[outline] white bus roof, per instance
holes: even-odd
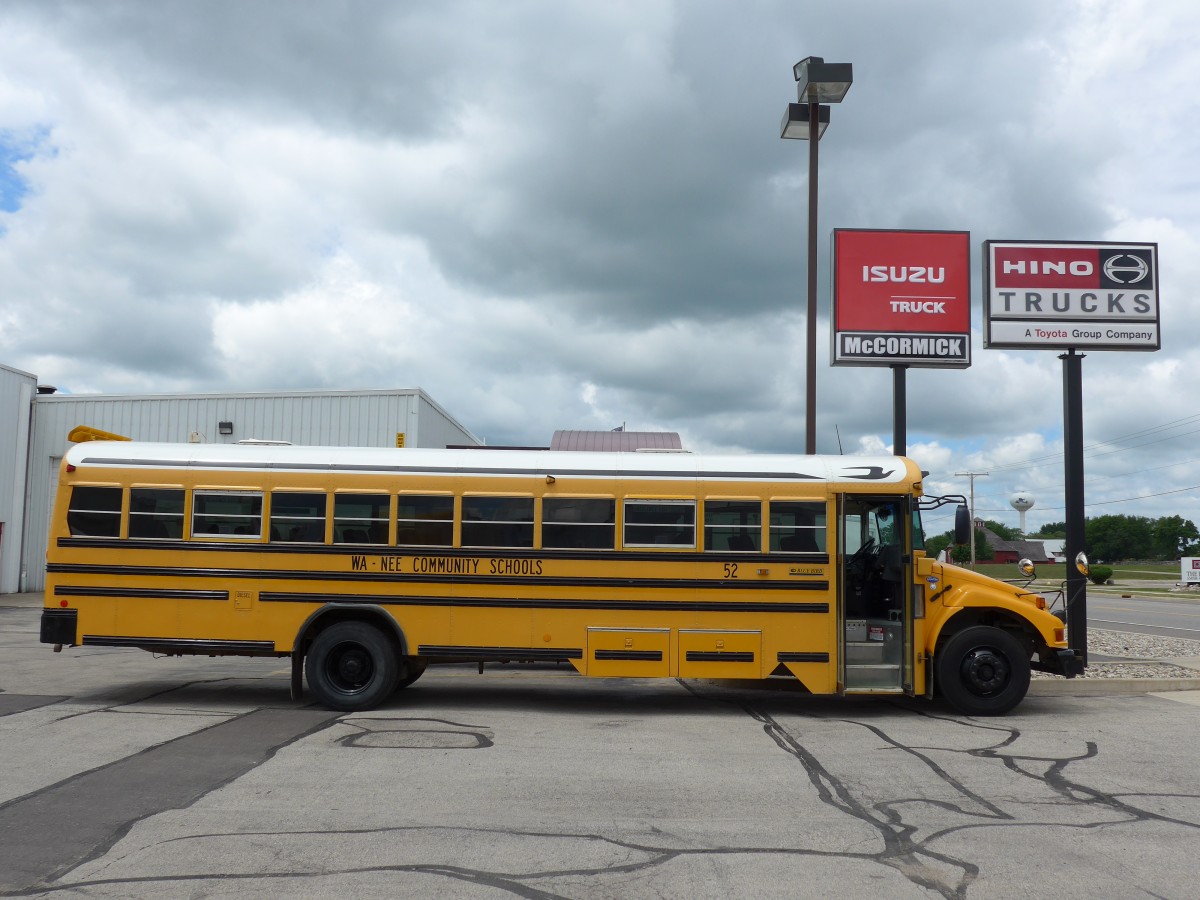
[[[399,474],[592,477],[597,478],[630,477],[673,479],[814,481],[895,484],[909,480],[909,462],[896,456],[719,455],[668,453],[461,449],[404,449],[230,444],[183,444],[93,441],[74,445],[66,452],[65,463],[78,469],[94,467],[244,471],[332,471]]]

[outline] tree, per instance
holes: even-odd
[[[987,542],[983,529],[975,528],[975,555],[976,561],[988,561],[992,559],[994,554]],[[956,545],[950,556],[955,562],[964,563],[969,563],[971,558],[971,549],[969,544]]]
[[[1066,522],[1051,522],[1043,525],[1035,537],[1051,539],[1065,539],[1066,533]]]
[[[1177,515],[1154,520],[1152,528],[1152,536],[1154,559],[1173,560],[1181,556],[1191,556],[1196,552],[1200,535],[1195,524]]]
[[[929,538],[925,543],[925,549],[928,556],[935,559],[946,547],[952,543],[953,537],[952,531]]]
[[[989,530],[1005,541],[1017,541],[1023,539],[1020,531],[993,520],[987,520],[983,523]]]
[[[1154,550],[1152,520],[1145,517],[1121,515],[1107,515],[1086,520],[1085,528],[1085,546],[1089,555],[1094,559],[1109,561],[1153,558]]]

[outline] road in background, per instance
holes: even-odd
[[[1135,591],[1131,591],[1132,596],[1128,598],[1116,597],[1089,591],[1087,597],[1089,627],[1108,630],[1123,631],[1167,637],[1200,640],[1200,602],[1196,599],[1154,599],[1138,597]]]

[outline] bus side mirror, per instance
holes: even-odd
[[[971,527],[970,514],[966,505],[958,505],[955,510],[954,539],[955,544],[960,545],[969,543],[971,538]]]
[[[1090,574],[1090,567],[1088,558],[1084,552],[1080,550],[1075,559],[1075,564],[1077,569],[1082,575],[1087,576]]]

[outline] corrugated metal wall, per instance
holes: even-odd
[[[19,591],[25,511],[26,469],[29,456],[29,445],[31,401],[36,389],[36,376],[0,365],[0,593],[13,593]]]
[[[480,444],[479,440],[419,389],[389,391],[293,392],[266,394],[111,396],[39,395],[34,403],[33,430],[25,536],[25,590],[41,590],[44,583],[44,564],[49,516],[57,474],[52,467],[68,448],[67,434],[74,426],[83,424],[144,441],[186,442],[194,432],[206,443],[230,443],[246,439],[269,439],[314,446],[396,446],[397,434],[403,434],[406,447],[444,447],[450,444]],[[232,422],[232,434],[220,435],[220,422]]]

